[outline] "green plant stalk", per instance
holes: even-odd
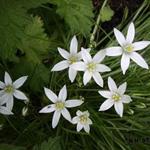
[[[101,15],[100,17],[101,13],[102,8],[103,9],[107,2],[107,0],[105,0],[101,8],[100,9],[96,22],[95,26],[94,27],[93,31],[90,38],[90,45],[94,45],[93,44],[97,30],[100,23],[100,19]]]

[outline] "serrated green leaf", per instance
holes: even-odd
[[[60,15],[63,18],[70,28],[70,29],[72,32],[73,33],[78,32],[83,34],[84,35],[89,35],[91,30],[92,25],[93,25],[92,21],[93,15],[93,10],[92,1],[90,0],[83,0],[85,1],[77,0],[73,1],[69,0],[53,0],[50,2],[56,5],[57,5],[56,13]]]

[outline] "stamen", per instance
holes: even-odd
[[[116,93],[112,95],[112,99],[115,101],[119,101],[121,98],[121,96],[117,93]]]
[[[132,44],[129,44],[125,46],[124,49],[125,51],[130,53],[131,51],[132,53],[134,46],[133,48]]]
[[[63,102],[59,101],[55,103],[55,107],[57,110],[61,110],[64,109],[65,105]]]
[[[80,118],[80,123],[82,124],[86,124],[88,119],[87,115],[81,115]]]
[[[96,64],[92,62],[88,64],[87,67],[87,68],[89,72],[93,72],[95,70],[96,66]]]
[[[78,60],[76,56],[71,56],[69,59],[69,63],[72,64],[76,62],[78,61],[76,60]]]
[[[7,85],[4,89],[5,92],[8,93],[13,93],[14,89],[12,85]]]

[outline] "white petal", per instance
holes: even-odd
[[[95,72],[93,75],[93,77],[95,81],[99,86],[103,87],[103,80],[101,76],[98,72]]]
[[[9,96],[13,94],[11,94],[3,93],[3,91],[1,91],[0,92],[2,92],[2,94],[0,94],[0,105],[2,105],[8,101],[9,100]]]
[[[60,91],[58,97],[59,100],[64,101],[66,100],[67,96],[67,92],[66,85],[64,85]]]
[[[78,71],[83,71],[87,68],[86,67],[84,62],[79,62],[72,64],[70,67]]]
[[[80,123],[78,123],[77,126],[77,132],[79,132],[83,127],[84,126]]]
[[[132,52],[130,56],[133,61],[143,68],[148,69],[149,68],[148,65],[141,55],[140,55],[136,52]]]
[[[9,108],[8,107],[0,106],[0,113],[6,115],[12,115],[13,114]]]
[[[91,49],[92,48],[88,48],[86,49],[82,47],[81,46],[81,50],[77,55],[79,60],[83,59],[82,58],[82,50],[85,50],[90,53]]]
[[[0,81],[0,89],[4,89],[5,85],[4,83]]]
[[[77,71],[74,69],[70,67],[69,68],[69,72],[68,70],[69,76],[69,78],[72,83],[75,79],[77,74]]]
[[[125,93],[127,85],[126,81],[125,83],[121,84],[118,89],[119,94],[121,94],[121,95]]]
[[[113,106],[114,102],[114,101],[110,99],[106,99],[108,100],[104,101],[100,107],[99,111],[103,111],[107,110]]]
[[[92,121],[89,117],[87,120],[87,123],[91,125],[92,124],[94,123]]]
[[[50,113],[56,110],[54,104],[50,104],[52,105],[48,105],[43,108],[38,112],[40,113]]]
[[[2,97],[5,93],[6,95],[5,91],[6,90],[0,90],[0,97]]]
[[[0,105],[6,104],[6,107],[11,110],[12,110],[13,106],[13,102],[14,104],[13,99],[13,95],[11,94],[4,94],[3,96],[2,94],[0,101]]]
[[[86,115],[88,118],[90,114],[89,114],[88,110],[86,111],[85,112],[84,110],[83,115]]]
[[[17,99],[25,100],[29,100],[28,99],[23,92],[19,91],[20,90],[15,90],[14,95]]]
[[[24,76],[16,80],[13,84],[13,85],[16,89],[22,86],[26,80],[27,80],[28,76]]]
[[[117,40],[120,45],[123,46],[126,42],[124,35],[118,30],[118,29],[114,28],[114,33]]]
[[[59,121],[61,115],[60,111],[55,111],[53,115],[52,122],[52,128],[55,128],[57,125]]]
[[[90,81],[92,76],[91,73],[90,73],[87,71],[86,71],[83,76],[83,82],[85,86],[89,81]]]
[[[4,80],[6,85],[11,85],[12,84],[12,80],[10,76],[6,71],[5,73]]]
[[[108,86],[111,92],[112,91],[116,91],[117,90],[117,86],[114,80],[110,77],[108,77]]]
[[[65,61],[62,61],[58,63],[55,65],[54,66],[51,71],[60,71],[65,69],[69,67],[69,64],[67,60],[63,60]]]
[[[106,50],[99,50],[101,51],[97,52],[93,58],[93,62],[94,61],[97,63],[101,63],[99,62],[103,61],[104,57],[105,59],[106,54]]]
[[[101,64],[97,64],[96,67],[96,71],[101,72],[107,72],[112,70],[107,66],[102,64]]]
[[[122,56],[121,61],[121,68],[123,72],[124,75],[129,67],[130,62],[130,58],[128,54],[124,53]]]
[[[98,91],[98,93],[102,96],[106,98],[111,98],[111,92],[109,91]]]
[[[45,93],[48,98],[54,103],[57,101],[57,97],[55,93],[49,89],[48,88],[44,88]]]
[[[76,54],[77,52],[78,46],[78,42],[75,35],[74,37],[73,35],[73,37],[70,44],[70,53],[72,54]]]
[[[140,42],[135,42],[131,45],[134,47],[134,51],[142,50],[143,49],[147,47],[150,43],[150,41],[138,41]]]
[[[127,33],[126,40],[128,43],[132,43],[134,39],[135,33],[135,28],[133,22],[129,25]]]
[[[58,47],[58,50],[60,54],[63,58],[68,59],[70,54],[69,55],[69,51],[68,53],[67,51],[63,49]]]
[[[69,108],[74,107],[80,106],[83,102],[84,101],[80,100],[75,99],[73,100],[68,100],[65,102],[65,106]]]
[[[69,121],[71,122],[71,116],[69,112],[65,107],[61,112],[64,118]]]
[[[121,118],[123,115],[123,105],[121,101],[117,102],[115,102],[114,106],[117,113]]]
[[[81,51],[84,50],[85,50],[90,53],[91,49],[92,48],[86,48],[86,49],[82,47],[81,46]]]
[[[91,61],[92,61],[92,57],[91,57],[90,53],[85,50],[82,50],[81,54],[82,52],[82,59],[85,60],[83,61],[87,63]]]
[[[109,56],[120,56],[121,55],[123,51],[121,47],[108,47],[110,48],[106,48],[106,55]]]
[[[84,124],[84,129],[88,134],[90,131],[90,127],[87,123],[85,126]]]
[[[132,101],[131,97],[127,95],[123,95],[122,100],[123,103],[130,103]]]
[[[73,124],[77,124],[79,121],[80,120],[78,116],[74,117],[73,116],[72,122]]]
[[[6,107],[10,110],[14,109],[13,108],[14,103],[14,99],[12,94],[7,95],[9,94],[5,95],[2,97],[6,103]]]
[[[77,116],[79,116],[83,115],[83,111],[82,113],[79,109],[76,113]]]

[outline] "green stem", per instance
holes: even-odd
[[[100,10],[97,18],[96,23],[94,27],[93,31],[90,38],[90,45],[93,45],[94,39],[95,41],[95,37],[99,24],[100,24],[100,20],[101,10],[103,9],[107,2],[107,0],[105,0]]]

